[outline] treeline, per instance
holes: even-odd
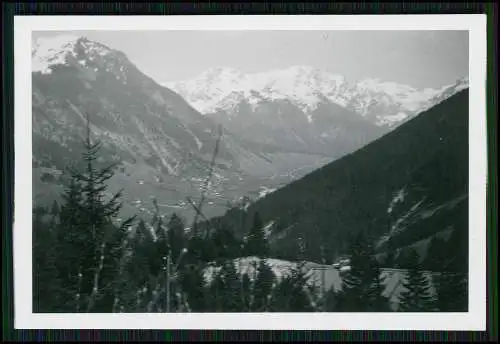
[[[186,232],[187,223],[174,213],[166,222],[156,207],[156,214],[150,223],[134,217],[123,220],[119,219],[121,192],[107,199],[107,181],[114,175],[114,167],[99,167],[95,164],[100,148],[99,142],[92,143],[89,132],[85,144],[84,169],[69,168],[70,180],[61,205],[54,203],[51,209],[35,208],[33,214],[33,312],[98,312],[290,312],[337,311],[360,312],[391,311],[389,297],[383,296],[385,288],[381,279],[381,267],[374,254],[373,244],[361,233],[350,242],[350,270],[343,275],[342,291],[329,290],[322,294],[321,288],[310,285],[304,263],[304,247],[298,239],[296,250],[299,263],[279,279],[265,260],[271,255],[259,215],[255,213],[252,227],[243,239],[236,238],[233,228],[215,224],[208,230],[199,231],[196,227],[196,220]],[[412,255],[412,265],[401,298],[401,311],[467,311],[467,275],[455,273],[443,274],[432,281],[420,269],[417,255]],[[255,267],[256,273],[239,273],[234,259],[250,256],[261,258]]]

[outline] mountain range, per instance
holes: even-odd
[[[78,36],[61,36],[37,40],[32,49],[33,171],[34,201],[44,203],[57,197],[65,183],[44,176],[57,175],[78,157],[85,132],[86,115],[90,118],[93,137],[102,141],[101,163],[120,162],[120,169],[109,187],[113,192],[125,186],[125,208],[127,212],[151,213],[151,198],[156,197],[164,211],[191,216],[193,211],[185,199],[198,197],[209,167],[221,124],[223,139],[219,142],[214,174],[209,184],[205,212],[208,217],[222,214],[230,204],[247,195],[257,198],[277,189],[336,159],[353,152],[390,131],[422,109],[442,101],[468,85],[467,78],[440,90],[420,90],[389,83],[363,81],[354,87],[340,77],[308,67],[294,67],[279,71],[248,76],[227,68],[214,68],[193,81],[160,85],[131,62],[124,53],[103,44]]]
[[[352,152],[386,133],[422,112],[468,86],[468,77],[460,79],[455,83],[438,89],[416,89],[410,86],[376,79],[367,79],[351,84],[342,76],[308,66],[293,66],[280,70],[251,74],[245,74],[235,69],[218,67],[210,69],[194,79],[163,84],[179,93],[199,112],[221,124],[230,131],[247,140],[270,144],[283,150],[320,153],[335,159]]]
[[[308,123],[313,124],[317,119],[315,112],[319,107],[331,103],[367,118],[376,125],[393,127],[402,123],[468,86],[468,77],[461,78],[453,84],[436,89],[431,88],[419,89],[406,85],[369,78],[351,84],[344,76],[308,66],[297,65],[280,70],[250,74],[245,74],[233,68],[218,67],[209,69],[197,77],[183,81],[162,83],[180,94],[194,107],[203,114],[212,115],[222,112],[231,120],[236,116],[241,103],[248,104],[251,111],[255,111],[260,107],[277,100],[289,102],[302,112]]]

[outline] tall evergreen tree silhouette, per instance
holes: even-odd
[[[184,230],[184,224],[181,218],[175,213],[173,213],[170,218],[167,224],[168,236],[169,246],[171,249],[172,258],[174,263],[177,263],[177,260],[180,255],[181,251],[185,248],[187,244],[185,239]]]
[[[113,177],[116,164],[100,168],[97,163],[102,142],[91,139],[90,121],[87,115],[87,134],[85,139],[83,157],[84,169],[70,168],[70,186],[64,196],[66,204],[61,207],[60,218],[60,227],[58,231],[58,241],[61,246],[57,259],[62,264],[59,268],[61,280],[69,293],[74,295],[75,302],[67,303],[77,311],[92,312],[111,312],[114,302],[114,293],[123,253],[123,244],[126,237],[128,228],[133,221],[133,217],[122,222],[120,226],[114,225],[122,205],[119,200],[122,195],[121,191],[107,199],[108,181]]]
[[[243,309],[243,303],[241,297],[241,282],[240,277],[237,272],[233,260],[227,260],[222,267],[221,272],[222,282],[223,280],[222,296],[224,311],[229,312],[241,312]]]
[[[361,231],[355,238],[351,245],[349,259],[350,257],[350,270],[345,273],[343,277],[342,290],[339,294],[338,301],[339,311],[358,312],[366,312],[388,311],[388,300],[382,294],[383,290],[383,286],[380,279],[380,267],[374,255],[373,245]]]
[[[441,312],[468,312],[468,281],[467,274],[462,272],[444,272],[437,276],[435,284],[437,294],[436,307]]]
[[[60,284],[56,267],[56,250],[59,249],[55,235],[54,221],[44,221],[43,217],[48,214],[44,208],[36,208],[33,212],[32,221],[33,239],[33,311],[36,313],[41,312],[45,313],[62,311],[60,307],[63,303],[60,299],[61,293]]]
[[[245,255],[250,256],[256,256],[261,258],[266,257],[269,253],[269,249],[267,241],[265,235],[262,221],[259,214],[257,212],[254,214],[252,226],[247,236],[247,239],[244,248]]]
[[[436,308],[442,312],[467,312],[469,307],[468,302],[468,274],[467,267],[455,262],[457,261],[461,263],[462,257],[455,256],[454,260],[450,262],[449,266],[445,267],[442,272],[436,274],[434,281],[434,285],[436,289]]]
[[[59,219],[59,225],[56,232],[56,238],[58,249],[56,253],[56,266],[61,284],[61,292],[60,296],[64,310],[71,312],[78,312],[83,311],[84,303],[81,296],[83,291],[82,286],[83,273],[82,268],[87,267],[89,270],[85,280],[87,284],[91,283],[92,266],[91,266],[94,252],[93,241],[87,241],[92,239],[90,231],[83,219],[84,215],[83,192],[80,184],[76,178],[72,178],[68,187],[62,195],[63,203],[60,208]],[[87,286],[86,293],[90,292]]]
[[[248,274],[249,273],[243,273],[241,279],[241,296],[243,305],[243,309],[242,310],[246,312],[252,310],[253,293],[252,290],[252,283]]]
[[[265,260],[261,259],[258,267],[256,280],[254,282],[253,294],[252,311],[259,312],[268,311],[269,305],[269,301],[272,290],[273,285],[276,281],[276,277],[274,273]]]
[[[119,294],[115,311],[122,307],[125,312],[135,312],[144,311],[146,305],[150,298],[149,294],[154,286],[150,285],[150,277],[151,273],[150,268],[151,253],[154,246],[154,242],[152,234],[143,219],[140,219],[134,231],[130,236],[128,248],[128,258],[125,264],[120,286],[119,290]]]
[[[217,223],[215,230],[211,233],[209,244],[211,245],[210,254],[211,258],[216,260],[218,263],[222,263],[228,259],[233,259],[241,255],[241,244],[236,238],[233,230],[225,224]]]
[[[270,305],[271,311],[278,312],[309,312],[314,311],[314,307],[311,304],[311,300],[307,291],[307,277],[303,268],[303,264],[298,264],[298,266],[291,268],[290,273],[283,277],[273,290]]]
[[[428,277],[422,269],[419,259],[420,258],[416,250],[411,249],[408,256],[407,265],[408,272],[404,282],[402,284],[405,290],[401,293],[399,310],[406,312],[428,312],[434,310],[435,301],[432,293],[430,281]]]
[[[191,310],[194,312],[202,312],[207,310],[210,305],[206,300],[211,296],[207,296],[207,289],[205,285],[204,272],[201,264],[188,264],[182,268],[181,279],[181,289],[186,293],[188,302]]]
[[[219,272],[214,272],[212,276],[213,278],[208,288],[208,292],[210,297],[207,301],[207,309],[214,312],[222,312],[226,309],[224,307],[225,295],[224,291],[225,287],[224,279],[222,275],[222,271],[217,271]]]

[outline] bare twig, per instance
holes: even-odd
[[[200,216],[205,220],[208,219],[202,214],[202,209],[205,199],[205,195],[212,177],[215,164],[215,160],[219,150],[219,146],[222,136],[222,126],[219,125],[219,134],[212,157],[209,173],[202,186],[201,195],[200,200],[197,205],[188,197],[188,201],[195,211],[195,215],[193,219],[193,224],[191,228],[193,229],[192,236],[197,236],[196,229],[196,224]],[[160,296],[164,294],[164,293],[169,294],[166,289],[166,285],[161,289],[160,277],[162,273],[161,271],[157,278],[157,283],[153,293],[153,298],[149,302],[146,308],[147,312],[152,312],[159,300]],[[155,215],[152,222],[154,226],[159,219],[158,218],[159,208],[156,199],[154,199]],[[170,283],[171,276],[169,274],[167,284]],[[185,301],[187,309],[190,311],[187,301]],[[178,304],[182,305],[184,303],[181,299]],[[177,273],[177,265],[175,270]]]
[[[196,226],[198,219],[200,213],[202,213],[202,209],[205,199],[205,195],[208,188],[209,183],[212,177],[215,164],[215,160],[218,154],[219,149],[219,145],[222,138],[222,127],[220,124],[218,128],[219,134],[215,146],[207,178],[206,178],[202,187],[200,199],[198,204],[195,210],[195,215],[193,221],[193,235],[196,236],[197,234],[196,230]]]
[[[120,300],[119,299],[119,298],[115,296],[112,310],[112,313],[116,313],[117,308]]]
[[[103,267],[104,255],[105,243],[102,243],[100,247],[100,258],[99,265],[94,275],[94,283],[92,292],[89,298],[89,300],[87,308],[87,314],[93,308],[95,301],[95,299],[99,290],[99,278]]]
[[[205,221],[209,221],[208,220],[198,207],[190,197],[187,197],[187,200],[190,205],[191,205],[198,215],[202,217]]]

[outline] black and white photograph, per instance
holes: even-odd
[[[16,48],[16,64],[23,95],[16,94],[16,143],[23,139],[23,150],[16,146],[16,176],[22,168],[24,178],[16,180],[16,198],[23,186],[23,211],[16,208],[16,220],[23,220],[23,229],[15,228],[15,241],[24,247],[14,258],[28,285],[16,277],[16,296],[33,316],[71,317],[73,313],[87,313],[86,319],[123,312],[131,324],[144,313],[168,316],[191,314],[190,326],[225,312],[243,322],[255,312],[263,327],[272,313],[286,326],[288,316],[299,316],[289,322],[308,328],[346,326],[346,318],[394,321],[410,313],[428,325],[437,324],[483,326],[485,321],[472,315],[485,312],[484,244],[485,234],[484,204],[486,171],[484,83],[485,58],[484,23],[473,16],[469,24],[465,15],[461,25],[425,26],[424,21],[400,19],[399,26],[381,28],[364,26],[359,18],[343,28],[331,18],[332,25],[275,26],[247,17],[241,30],[234,17],[224,30],[221,22],[195,28],[195,17],[183,29],[161,28],[149,23],[134,25],[133,19],[103,17],[100,25],[85,25],[84,17],[51,22],[37,17],[37,23],[16,31],[25,41]],[[28,294],[18,295],[19,284]],[[472,27],[479,28],[479,35],[474,36]]]

